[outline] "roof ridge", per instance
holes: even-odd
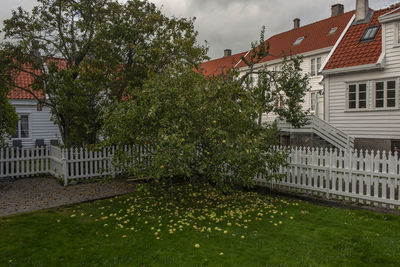
[[[398,2],[396,3],[391,5],[385,8],[378,10],[377,11],[381,12],[388,11],[389,11],[389,12],[382,15],[383,16],[389,15],[390,14],[394,12],[398,9],[400,8],[400,2]]]
[[[351,10],[351,11],[346,12],[342,14],[332,17],[332,16],[321,20],[310,23],[295,29],[292,29],[282,32],[276,34],[271,36],[271,37],[266,40],[267,41],[273,37],[283,34],[293,31],[300,30],[298,29],[303,29],[310,26],[320,23],[324,22],[331,19],[340,17],[346,15],[348,15],[350,13],[355,12],[355,10]]]
[[[208,61],[206,61],[200,64],[211,62],[213,62],[219,60],[225,59],[232,58],[236,56],[239,56],[240,54],[244,54],[248,52],[249,51],[251,50],[248,50],[238,53],[232,55],[227,57],[223,57],[212,59]]]

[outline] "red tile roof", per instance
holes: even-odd
[[[282,58],[286,56],[301,54],[312,51],[334,46],[337,41],[349,22],[355,11],[351,11],[334,17],[328,18],[305,26],[272,36],[267,41],[270,45],[270,55],[264,58],[260,63]],[[297,39],[304,36],[306,38],[298,45],[293,45]],[[337,26],[336,32],[332,34],[328,33]],[[244,67],[247,65],[243,62],[237,67]]]
[[[355,11],[351,11],[337,16],[328,18],[305,26],[275,35],[268,39],[270,46],[270,56],[265,57],[261,62],[261,63],[288,56],[307,52],[329,47],[334,46],[334,45],[347,25]],[[222,58],[209,61],[202,64],[201,67],[203,75],[210,76],[220,75],[223,69],[225,71],[236,66],[239,68],[247,65],[242,61],[237,65],[241,58],[249,52],[243,52],[226,58]],[[293,44],[298,38],[304,36],[306,37],[299,45],[295,46]],[[337,27],[337,29],[335,33],[329,35],[330,29]]]
[[[371,26],[380,25],[378,18],[383,15],[399,7],[395,5],[385,9],[375,11],[373,16],[370,22],[351,26],[334,52],[323,70],[337,69],[342,68],[363,65],[377,63],[382,51],[382,27],[380,27],[373,41],[361,42],[360,41],[366,29]]]
[[[22,99],[31,100],[35,99],[33,95],[19,88],[18,87],[19,87],[27,88],[31,89],[31,85],[34,81],[34,76],[25,72],[20,71],[13,75],[14,77],[14,81],[17,87],[14,89],[9,92],[8,97],[10,99]],[[34,94],[38,97],[43,97],[41,92],[39,90],[38,92]],[[35,74],[39,74],[39,71],[35,71]],[[26,69],[29,70],[28,66]]]
[[[10,91],[8,95],[9,100],[10,99],[27,100],[34,100],[35,98],[32,94],[26,91],[19,88],[18,87],[26,88],[30,90],[32,90],[31,86],[34,81],[34,76],[26,72],[20,71],[14,73],[14,81],[17,87]],[[48,60],[48,62],[58,64],[59,68],[65,69],[66,67],[66,61],[62,59],[53,58]],[[35,94],[38,98],[42,98],[44,96],[43,95],[42,91],[36,91]],[[31,71],[32,71],[31,67],[27,66],[24,70]],[[40,71],[37,70],[33,72],[34,74],[39,75]]]
[[[209,61],[204,63],[200,65],[200,70],[203,75],[207,77],[221,75],[223,70],[225,72],[233,68],[241,59],[241,58],[247,54],[247,52],[244,52],[230,56]]]

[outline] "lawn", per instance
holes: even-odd
[[[0,219],[0,266],[184,266],[349,266],[398,265],[400,261],[400,216],[320,206],[306,202],[253,192],[235,191],[230,195],[225,195],[206,185],[191,186],[187,184],[161,187],[144,185],[138,186],[138,192],[130,195],[63,208],[3,218]]]

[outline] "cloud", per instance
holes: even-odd
[[[213,58],[222,57],[224,49],[231,48],[235,54],[249,49],[252,41],[258,40],[262,26],[266,25],[266,37],[289,30],[293,27],[293,18],[301,18],[301,24],[304,25],[329,17],[331,13],[331,5],[338,3],[342,3],[345,7],[345,12],[355,8],[356,0],[330,0],[326,1],[316,0],[300,0],[292,1],[270,0],[156,0],[152,0],[157,6],[161,7],[166,14],[181,17],[196,17],[196,28],[199,32],[199,41],[207,40],[210,45],[209,57]],[[371,0],[370,3],[371,8],[378,9],[389,5],[399,1],[397,0]]]
[[[261,28],[264,24],[267,28],[266,37],[289,30],[293,27],[293,19],[297,17],[301,19],[301,24],[304,25],[329,17],[331,10],[331,5],[338,3],[344,4],[346,11],[354,9],[356,0],[298,0],[294,1],[270,0],[149,0],[162,9],[163,12],[170,16],[183,17],[196,17],[195,27],[199,32],[199,42],[201,43],[206,39],[210,45],[209,57],[213,58],[222,57],[224,49],[229,48],[233,50],[233,53],[238,53],[249,49],[252,41],[258,40]],[[0,11],[0,20],[2,21],[11,16],[11,10],[16,9],[19,5],[26,9],[30,10],[35,4],[36,0],[1,0],[2,4]],[[371,8],[377,9],[388,6],[400,0],[370,0],[370,4]]]

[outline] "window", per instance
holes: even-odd
[[[394,44],[395,46],[399,46],[400,44],[400,22],[396,22],[398,23],[395,23],[395,39]]]
[[[311,106],[310,110],[313,112],[315,112],[317,107],[317,94],[318,93],[314,92],[312,93],[311,94]]]
[[[29,115],[20,115],[20,119],[17,124],[16,127],[16,133],[11,137],[14,138],[29,138]]]
[[[367,84],[365,83],[362,83],[358,84],[350,84],[348,87],[348,109],[366,109],[367,107]]]
[[[332,35],[332,34],[336,33],[336,32],[338,28],[339,27],[336,27],[332,28],[328,34],[328,35]]]
[[[303,37],[299,37],[293,44],[295,46],[300,44],[305,38],[305,36],[301,36]]]
[[[274,66],[273,69],[273,71],[277,72],[281,71],[281,66]]]
[[[400,46],[400,23],[397,23],[397,42]]]
[[[315,76],[319,74],[318,73],[321,67],[321,57],[317,57],[319,58],[312,58],[311,61],[311,76]]]
[[[275,98],[275,107],[281,109],[283,109],[284,106],[283,97],[284,96],[278,95]]]
[[[374,26],[372,26],[367,28],[364,33],[361,39],[361,42],[365,42],[374,40],[376,35],[378,31],[380,26],[378,25]]]
[[[396,95],[396,81],[394,80],[390,80],[388,81],[381,81],[375,82],[375,108],[393,108],[397,106]]]

